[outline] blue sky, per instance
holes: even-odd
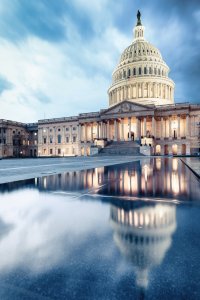
[[[199,0],[78,0],[0,0],[0,118],[26,122],[33,122],[39,119],[75,115],[79,113],[95,111],[108,106],[107,90],[111,82],[111,75],[119,59],[121,52],[132,42],[133,36],[132,30],[136,20],[136,13],[139,8],[142,13],[142,20],[146,30],[146,39],[159,48],[165,60],[171,69],[170,77],[176,82],[175,98],[177,103],[188,101],[200,104],[199,88],[200,84],[200,4]]]

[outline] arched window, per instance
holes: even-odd
[[[152,74],[152,68],[150,66],[149,70],[149,74]]]
[[[132,76],[131,75],[131,71],[132,70],[128,69],[128,77]]]
[[[133,71],[133,75],[136,75],[136,68],[134,68]]]
[[[140,66],[139,68],[139,75],[143,74],[142,73],[142,70]]]
[[[164,76],[164,71],[162,69],[162,76]]]
[[[160,69],[158,69],[158,74],[160,77]]]
[[[147,74],[147,69],[148,68],[144,67],[144,74]]]
[[[123,78],[126,78],[126,71],[124,69],[123,74]]]
[[[157,70],[158,69],[154,68],[154,74],[157,75]]]

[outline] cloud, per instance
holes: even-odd
[[[5,78],[10,89],[4,87],[0,96],[1,109],[0,118],[15,119],[19,121],[30,122],[43,118],[45,112],[46,118],[74,115],[83,112],[97,111],[108,106],[107,90],[111,82],[111,75],[119,59],[121,53],[132,41],[132,29],[136,20],[136,12],[139,7],[142,12],[142,19],[145,26],[147,39],[159,48],[166,62],[171,68],[171,76],[176,84],[176,99],[180,101],[189,100],[199,102],[198,95],[198,89],[200,77],[199,68],[200,54],[199,49],[200,33],[198,23],[199,10],[198,1],[181,1],[164,1],[161,6],[157,0],[142,2],[137,0],[134,3],[130,0],[121,1],[117,2],[113,0],[76,0],[72,1],[62,0],[58,1],[48,0],[35,1],[17,0],[10,0],[0,3],[0,61],[2,78]]]
[[[0,96],[4,91],[12,89],[13,87],[12,83],[10,82],[0,74]]]

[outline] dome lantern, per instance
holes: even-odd
[[[134,34],[135,41],[136,40],[144,40],[144,34],[145,28],[146,27],[142,26],[141,18],[141,14],[139,10],[138,9],[137,18],[137,23],[133,30]]]

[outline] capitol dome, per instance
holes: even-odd
[[[134,39],[131,45],[126,48],[121,55],[119,63],[113,73],[112,80],[112,84],[108,91],[109,97],[109,106],[112,106],[123,101],[128,100],[137,103],[148,105],[152,104],[157,105],[174,104],[174,83],[168,76],[170,69],[164,61],[160,52],[157,48],[144,39],[144,31],[145,29],[141,22],[141,15],[138,10],[137,19],[138,17],[137,24],[134,29]]]

